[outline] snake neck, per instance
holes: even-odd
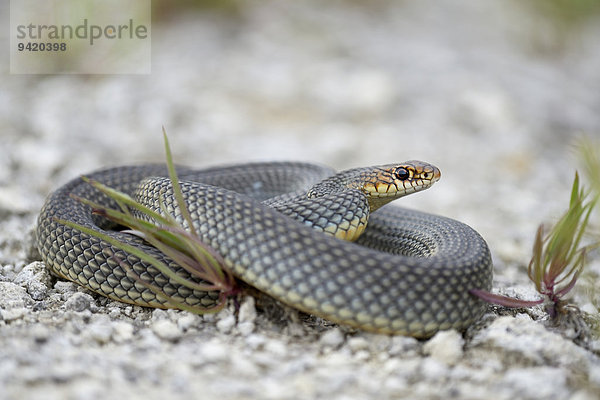
[[[354,241],[359,238],[366,228],[370,212],[368,203],[364,194],[355,189],[348,189],[339,192],[335,191],[320,194],[319,197],[308,197],[306,193],[299,194],[291,198],[268,204],[281,213],[316,230],[343,240]]]
[[[379,167],[356,168],[343,171],[324,180],[316,184],[306,193],[306,197],[310,199],[316,199],[333,194],[338,194],[353,190],[361,193],[368,205],[369,212],[373,212],[392,201],[404,195],[404,193],[399,193],[396,195],[383,197],[375,196],[367,189],[367,185],[372,185],[377,181],[382,180],[382,175],[386,173],[385,168],[390,166],[383,166]]]

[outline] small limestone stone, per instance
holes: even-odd
[[[122,321],[116,321],[112,323],[113,328],[112,333],[112,339],[117,343],[121,343],[130,340],[133,336],[134,330],[134,326],[129,323]]]
[[[172,341],[180,338],[182,333],[181,331],[175,323],[169,320],[165,319],[161,319],[153,322],[151,329],[159,338]]]
[[[405,356],[411,354],[417,354],[421,346],[420,342],[416,339],[412,337],[398,336],[393,336],[391,340],[388,352],[391,356],[397,356],[401,355]]]
[[[421,363],[420,367],[420,371],[423,376],[428,380],[433,381],[440,381],[445,379],[449,372],[449,367],[448,365],[433,358],[425,358]]]
[[[482,348],[501,349],[506,352],[510,352],[524,362],[532,363],[536,365],[562,365],[567,366],[574,371],[579,371],[583,374],[587,374],[590,361],[582,348],[574,344],[571,340],[567,340],[559,334],[549,330],[541,324],[534,321],[526,314],[519,314],[515,317],[505,316],[498,317],[487,327],[475,336],[470,344]]]
[[[339,328],[334,328],[324,333],[320,338],[319,342],[322,346],[332,348],[336,348],[341,345],[344,341],[344,336]]]
[[[50,287],[51,281],[50,274],[43,263],[36,261],[24,267],[15,278],[14,283],[24,286],[31,297],[35,300],[43,300],[47,295],[49,285]]]
[[[229,333],[235,325],[236,321],[235,320],[235,316],[232,314],[230,314],[223,317],[223,318],[218,321],[216,325],[218,330],[222,333]]]
[[[278,340],[271,340],[266,342],[264,347],[265,351],[277,356],[282,357],[287,354],[288,350],[288,349],[287,345],[283,342]]]
[[[253,322],[256,318],[255,299],[251,296],[245,296],[244,300],[240,306],[238,318],[240,323],[243,322]]]
[[[76,292],[78,287],[75,283],[68,281],[59,280],[55,283],[54,288],[55,290],[62,294],[70,294]]]
[[[587,390],[583,389],[574,393],[568,400],[597,400],[597,394],[592,393]]]
[[[585,312],[589,314],[595,315],[599,311],[597,307],[592,304],[592,303],[589,302],[579,307],[581,311]]]
[[[247,336],[254,332],[255,328],[255,326],[254,322],[242,322],[238,323],[237,328],[239,332],[242,336]]]
[[[67,299],[65,303],[65,308],[72,311],[81,312],[85,310],[91,310],[93,303],[94,305],[94,300],[92,296],[86,293],[76,292]]]
[[[369,348],[369,344],[365,338],[361,337],[352,337],[347,340],[348,347],[353,351],[351,352],[357,352],[362,350],[366,350]]]
[[[214,362],[212,363],[223,361],[229,358],[230,353],[228,347],[220,341],[216,340],[211,340],[203,345],[200,350],[200,355],[203,362]]]
[[[185,332],[186,331],[192,327],[197,325],[201,323],[201,318],[196,314],[191,313],[187,312],[189,313],[182,313],[177,319],[177,325],[179,329]]]
[[[33,302],[30,296],[24,288],[11,282],[0,282],[0,308],[6,309],[17,308],[22,308],[33,303]]]
[[[252,334],[248,336],[247,336],[245,340],[246,344],[252,349],[254,350],[259,349],[263,347],[267,341],[267,339],[264,335],[258,334]]]
[[[6,321],[13,321],[21,318],[27,313],[27,309],[25,308],[10,308],[8,309],[0,309],[0,319]]]
[[[113,328],[108,322],[106,323],[99,322],[89,326],[88,333],[92,339],[101,344],[105,344],[109,342],[111,338]]]
[[[542,399],[551,397],[558,398],[567,398],[566,382],[567,378],[563,371],[557,368],[542,366],[543,367],[523,368],[514,368],[506,372],[501,381],[508,387],[516,388],[524,398],[538,398]]]
[[[157,321],[163,319],[169,319],[169,312],[168,314],[167,310],[159,309],[154,309],[152,312],[152,320]]]
[[[445,331],[441,331],[435,334],[423,347],[423,352],[435,359],[449,365],[453,365],[460,360],[463,354],[463,349],[464,341],[461,335],[456,330],[449,330]]]

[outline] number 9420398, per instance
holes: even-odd
[[[47,43],[29,42],[25,43],[21,42],[17,44],[18,51],[29,51],[33,52],[42,51],[66,51],[67,47],[66,43]]]

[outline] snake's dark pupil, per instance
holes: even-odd
[[[409,172],[404,168],[398,168],[396,171],[396,175],[398,179],[403,180],[405,180],[409,178]]]

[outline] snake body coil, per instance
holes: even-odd
[[[470,227],[455,220],[391,206],[374,211],[388,201],[385,197],[394,191],[409,193],[428,187],[434,170],[414,162],[400,167],[355,169],[338,175],[328,168],[302,163],[260,163],[200,170],[178,169],[184,195],[201,240],[221,254],[236,277],[294,307],[336,322],[375,332],[427,337],[439,330],[453,328],[463,330],[481,316],[486,304],[469,293],[470,289],[490,290],[492,275],[491,257],[485,241]],[[106,233],[164,259],[162,253],[128,234],[112,230],[104,219],[91,213],[91,209],[72,198],[71,193],[114,208],[118,205],[79,178],[68,183],[49,196],[40,214],[37,229],[37,245],[45,263],[54,273],[113,299],[144,306],[166,307],[165,301],[139,282],[131,278],[111,255],[115,254],[127,263],[143,280],[151,282],[178,301],[191,305],[209,306],[215,303],[219,293],[192,290],[172,281],[154,268],[106,242],[59,223],[56,219],[65,219]],[[162,200],[175,215],[179,215],[165,167],[153,165],[119,167],[96,172],[87,176],[118,190],[134,195],[147,205],[158,210]],[[380,182],[382,173],[393,172],[389,182]],[[171,262],[171,267],[183,276],[188,273]],[[419,170],[421,177],[413,176],[413,170]]]

